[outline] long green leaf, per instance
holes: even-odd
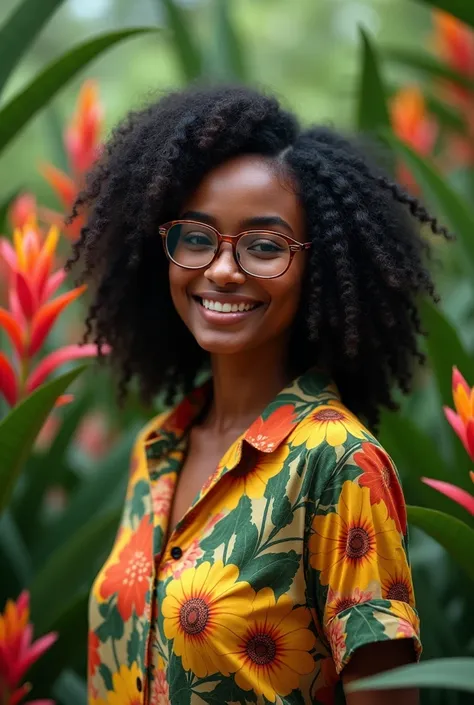
[[[73,598],[54,620],[48,622],[44,621],[42,613],[32,613],[32,621],[35,626],[35,632],[41,634],[48,630],[56,632],[58,636],[58,640],[41,658],[32,668],[29,672],[29,679],[33,684],[33,689],[29,696],[40,697],[45,695],[63,670],[87,652],[87,620],[89,593],[89,589],[81,592]]]
[[[32,568],[30,556],[27,548],[21,536],[10,512],[6,510],[0,518],[0,570],[2,577],[1,582],[0,601],[8,595],[13,596],[31,580]]]
[[[203,61],[200,49],[198,44],[195,40],[195,33],[191,30],[186,13],[174,0],[156,0],[165,11],[167,23],[173,34],[173,42],[175,51],[178,58],[183,76],[188,81],[192,81],[202,76]]]
[[[380,73],[377,53],[365,31],[360,28],[362,59],[360,81],[358,96],[359,100],[358,107],[357,123],[359,130],[366,132],[374,131],[381,128],[388,127],[390,123],[386,100],[386,93]]]
[[[392,134],[384,133],[387,139],[394,149],[402,158],[407,165],[426,196],[446,217],[461,244],[471,269],[474,273],[474,212],[468,205],[446,182],[440,173],[429,161],[426,157],[422,158],[408,146]]]
[[[231,0],[214,0],[213,7],[213,34],[212,51],[208,52],[206,66],[208,74],[213,78],[219,80],[232,81],[237,80],[244,81],[247,77],[247,73],[243,50],[240,38],[237,34],[235,26],[230,13],[231,7]]]
[[[464,467],[460,468],[456,465],[450,466],[444,461],[437,446],[429,436],[410,418],[400,413],[385,411],[382,414],[382,421],[379,433],[379,438],[382,444],[390,454],[401,472],[407,502],[414,503],[454,514],[460,519],[465,518],[466,514],[462,508],[440,493],[436,492],[420,481],[422,477],[427,477],[459,484],[467,485],[469,477]]]
[[[425,51],[421,52],[410,49],[395,47],[384,48],[381,52],[381,57],[415,69],[432,78],[448,80],[461,86],[469,89],[474,90],[474,81],[467,76],[453,69]]]
[[[419,0],[417,1],[434,8],[439,9],[449,13],[466,23],[474,27],[474,4],[468,0]]]
[[[30,452],[33,444],[47,417],[51,411],[57,399],[88,365],[82,365],[42,386],[36,390],[9,413],[0,423],[0,513],[7,504],[12,494],[15,483]]]
[[[66,537],[72,536],[79,530],[88,517],[122,506],[128,478],[128,473],[130,453],[138,428],[131,428],[120,440],[108,454],[107,458],[96,467],[91,477],[83,482],[72,498],[65,513],[46,531],[41,534],[37,548],[34,552],[34,558],[37,564],[42,564],[49,554],[59,548]]]
[[[474,581],[474,530],[457,518],[439,511],[410,505],[408,509],[408,515],[409,523],[421,529],[441,544],[470,578]]]
[[[53,554],[35,577],[30,587],[32,615],[38,615],[42,630],[50,629],[52,621],[58,617],[64,607],[65,597],[73,595],[92,580],[95,572],[98,568],[98,561],[105,558],[105,553],[110,547],[117,529],[122,511],[120,508],[98,517],[94,516]]]
[[[452,406],[453,402],[452,393],[452,369],[455,364],[467,380],[472,380],[470,384],[474,384],[474,358],[464,347],[455,328],[442,313],[440,309],[428,300],[423,300],[420,306],[422,320],[428,334],[427,339],[427,345],[430,362],[436,375],[442,401],[444,405]]]
[[[148,27],[115,31],[98,36],[75,47],[45,68],[25,89],[11,99],[0,111],[0,153],[38,111],[45,106],[52,97],[74,76],[89,63],[111,47],[124,40],[154,30]]]
[[[48,21],[64,0],[27,0],[23,0],[11,14],[0,29],[0,94],[8,79],[20,60]]]
[[[474,658],[450,658],[448,659],[438,659],[416,664],[412,664],[391,670],[382,674],[363,679],[352,683],[345,688],[347,692],[409,688],[436,688],[460,690],[474,693]]]

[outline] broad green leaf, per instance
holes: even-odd
[[[443,405],[453,406],[452,389],[452,369],[455,364],[465,378],[474,382],[474,357],[466,351],[455,328],[443,314],[439,308],[428,300],[423,300],[421,304],[421,310],[422,320],[428,334],[426,339],[430,362],[436,375]]]
[[[213,13],[212,51],[206,53],[206,73],[214,79],[228,81],[245,80],[247,76],[244,58],[244,52],[231,15],[231,0],[214,0],[212,5]]]
[[[178,58],[183,76],[188,81],[192,81],[202,76],[202,66],[203,62],[200,48],[198,43],[195,39],[195,34],[192,30],[185,12],[175,0],[154,0],[164,9],[168,26],[171,30],[173,34],[173,42],[175,51]]]
[[[64,0],[27,0],[23,0],[7,19],[0,29],[0,94],[9,77],[25,53],[41,31],[44,26]]]
[[[469,0],[417,0],[420,2],[433,8],[443,10],[455,16],[464,22],[474,27],[474,4]]]
[[[410,67],[416,69],[432,78],[448,80],[453,82],[461,86],[474,90],[474,81],[466,75],[460,73],[438,59],[424,51],[420,52],[416,50],[395,47],[381,49],[381,56],[390,60]]]
[[[32,568],[31,561],[27,546],[26,546],[10,512],[6,511],[0,516],[0,574],[2,575],[0,597],[0,603],[6,595],[14,596],[31,580]]]
[[[122,510],[121,508],[99,516],[93,516],[57,550],[50,557],[36,575],[30,586],[32,615],[41,615],[40,620],[43,629],[50,629],[52,621],[58,617],[64,607],[65,597],[70,597],[90,583],[99,567],[98,560],[104,560],[106,551],[110,548],[116,533]]]
[[[388,141],[409,168],[428,200],[432,202],[436,208],[443,213],[458,238],[470,266],[472,272],[474,272],[474,212],[468,205],[447,183],[440,173],[426,157],[422,158],[412,149],[392,134],[384,133]]]
[[[88,365],[83,365],[41,386],[14,408],[0,423],[0,512],[4,509],[10,498],[17,479],[21,472],[25,461],[29,455],[33,444],[47,417],[51,411],[57,399]]]
[[[436,688],[460,690],[474,693],[474,658],[449,658],[447,659],[436,659],[416,664],[412,664],[391,670],[382,674],[363,679],[352,683],[345,687],[347,692],[409,688]]]
[[[0,153],[40,109],[44,107],[53,96],[74,76],[105,51],[121,41],[153,30],[149,27],[108,32],[78,45],[50,64],[34,78],[28,86],[10,100],[0,111]]]
[[[366,32],[360,28],[362,58],[358,100],[358,112],[357,123],[359,130],[366,132],[372,132],[378,129],[389,126],[390,123],[386,100],[386,93],[380,73],[378,57],[374,48]]]
[[[452,467],[443,460],[439,448],[427,434],[410,418],[399,412],[383,411],[382,416],[382,422],[378,436],[382,444],[390,454],[402,475],[403,485],[407,501],[443,511],[452,513],[461,519],[466,517],[465,511],[442,494],[435,492],[421,481],[422,476],[467,485],[469,477],[464,468]]]
[[[84,705],[87,701],[87,685],[85,680],[77,675],[74,671],[68,669],[63,672],[54,685],[53,690],[53,695],[59,702],[68,703],[68,705]]]
[[[448,514],[431,509],[408,505],[408,519],[410,524],[416,526],[424,531],[444,547],[451,556],[472,580],[474,580],[474,530],[462,521]]]
[[[89,587],[72,598],[52,622],[44,620],[42,613],[33,612],[31,616],[32,622],[35,626],[35,635],[40,635],[48,631],[55,631],[58,635],[58,640],[41,658],[38,662],[34,664],[28,673],[29,679],[33,684],[33,690],[30,696],[43,697],[64,669],[87,652],[87,634]],[[68,702],[66,698],[63,702]]]
[[[67,537],[72,537],[84,524],[90,516],[97,515],[102,512],[122,507],[129,474],[129,461],[130,453],[138,428],[133,426],[108,453],[106,458],[95,467],[91,477],[83,482],[71,499],[66,512],[46,531],[40,536],[37,546],[33,547],[33,556],[35,563],[41,565],[50,553],[58,549]]]

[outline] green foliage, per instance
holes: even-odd
[[[434,660],[421,664],[411,664],[400,668],[394,669],[389,672],[352,683],[347,692],[355,692],[369,690],[379,690],[409,688],[450,688],[474,693],[474,658],[454,658]]]
[[[358,106],[357,125],[360,130],[366,132],[373,131],[380,127],[389,125],[389,118],[386,101],[386,91],[383,84],[379,68],[378,60],[376,51],[365,31],[360,29],[362,61],[361,59],[361,72],[359,89],[358,94]]]
[[[2,461],[0,469],[0,511],[5,508],[11,497],[17,479],[31,451],[32,446],[39,432],[57,399],[61,395],[86,367],[83,365],[63,375],[40,387],[11,411],[0,423],[0,454]]]
[[[182,74],[186,81],[193,81],[201,76],[203,60],[201,48],[197,43],[196,37],[189,24],[185,12],[175,0],[155,0],[165,11],[168,26],[171,30],[173,34],[173,47],[179,62]]]

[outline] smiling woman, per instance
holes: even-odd
[[[85,334],[111,346],[110,361],[120,373],[119,400],[123,403],[130,380],[136,376],[145,403],[164,390],[173,408],[151,419],[136,438],[123,517],[111,555],[95,580],[90,599],[89,703],[117,703],[126,674],[135,674],[129,700],[152,705],[241,702],[330,703],[342,696],[346,682],[415,659],[420,652],[419,629],[408,558],[404,498],[394,465],[373,434],[381,407],[395,408],[391,392],[393,385],[408,393],[414,364],[422,358],[417,346],[419,294],[435,294],[424,260],[418,223],[429,223],[433,232],[447,234],[425,210],[367,159],[355,142],[325,128],[301,129],[297,120],[273,98],[244,87],[192,88],[168,96],[131,116],[116,129],[73,212],[89,214],[69,266],[84,258],[83,279],[96,285]],[[398,704],[401,693],[348,694],[349,705]],[[416,702],[416,692],[402,694],[407,705]]]

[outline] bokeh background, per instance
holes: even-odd
[[[454,364],[474,385],[474,169],[474,9],[471,0],[434,1],[424,0],[179,0],[44,0],[44,4],[57,8],[28,46],[6,81],[0,103],[0,231],[5,235],[0,250],[0,304],[30,336],[36,310],[26,311],[15,269],[21,269],[21,252],[27,255],[22,273],[31,284],[50,223],[60,223],[68,201],[79,189],[84,169],[77,167],[67,136],[74,129],[85,165],[112,127],[127,112],[160,93],[199,78],[216,81],[237,79],[272,90],[304,120],[371,132],[392,151],[393,171],[413,194],[422,196],[459,239],[450,245],[425,232],[435,251],[432,263],[443,301],[438,309],[423,301],[422,318],[430,334],[426,348],[429,364],[417,374],[416,392],[402,403],[401,414],[384,414],[379,435],[400,469],[411,510],[413,571],[421,620],[425,660],[474,656],[474,617],[471,598],[474,575],[474,507],[470,501],[474,452],[474,401],[461,401],[455,378],[454,389],[465,448],[443,414],[443,405],[453,406],[451,371]],[[58,631],[59,639],[23,677],[33,684],[32,697],[51,697],[63,705],[85,703],[87,594],[93,577],[109,551],[115,532],[125,491],[131,445],[140,426],[162,406],[158,398],[153,409],[144,409],[133,392],[125,410],[117,408],[114,379],[108,370],[89,366],[66,390],[73,398],[61,398],[67,387],[60,382],[31,404],[27,379],[36,365],[64,347],[70,350],[40,377],[47,384],[77,365],[72,347],[80,341],[88,292],[76,292],[57,318],[47,319],[34,352],[18,349],[9,316],[0,316],[0,611],[27,589],[36,634]],[[115,44],[66,81],[42,85],[43,100],[29,91],[43,70],[79,45],[100,35],[132,28],[150,29]],[[449,669],[437,668],[432,688],[423,691],[423,703],[455,705],[471,702],[474,676],[461,689],[446,688]],[[29,8],[30,25],[36,20],[33,0],[3,0],[0,9],[0,34],[21,7]],[[76,234],[61,226],[62,232],[49,273],[60,270]],[[466,494],[447,497],[422,482],[424,476],[460,486]],[[18,36],[3,44],[4,53],[15,51],[23,36],[17,25]],[[60,295],[74,290],[71,277],[58,281]],[[39,109],[28,119],[28,100]],[[465,439],[471,419],[472,449]],[[58,396],[66,403],[53,407]]]

